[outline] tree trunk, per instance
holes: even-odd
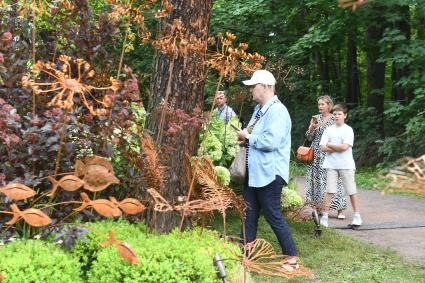
[[[410,71],[408,66],[400,66],[396,63],[393,63],[392,68],[392,81],[393,85],[392,90],[392,96],[393,100],[398,101],[405,103],[407,99],[412,97],[412,90],[396,84],[402,78],[408,76]],[[410,15],[409,6],[394,6],[397,8],[396,11],[399,11],[401,19],[395,23],[396,28],[407,38],[403,42],[399,42],[391,48],[394,50],[401,47],[400,45],[409,44],[411,36],[410,23]]]
[[[368,92],[367,105],[374,108],[376,110],[378,118],[377,130],[382,137],[383,133],[383,122],[384,100],[385,72],[385,63],[377,62],[379,55],[379,40],[381,40],[385,26],[382,18],[376,16],[375,20],[368,24],[366,32],[366,41],[367,63],[367,72]]]
[[[314,51],[314,57],[315,59],[318,72],[321,81],[322,87],[322,92],[325,94],[329,94],[329,70],[326,53],[324,58],[319,50]]]
[[[158,107],[162,100],[167,97],[168,103],[172,109],[180,109],[190,114],[195,107],[203,108],[205,75],[204,54],[190,52],[185,56],[171,58],[163,54],[158,54],[155,63],[155,71],[152,81],[152,98],[150,104],[151,112]],[[188,173],[189,166],[185,154],[191,155],[196,154],[198,131],[192,126],[189,130],[182,131],[171,137],[164,136],[160,145],[162,147],[172,147],[168,153],[168,157],[164,162],[167,169],[164,177],[165,185],[161,193],[171,204],[177,202],[178,197],[187,195],[190,184]],[[172,13],[163,21],[161,30],[163,30],[166,24],[171,24],[174,19],[180,19],[187,30],[189,35],[193,34],[207,44],[208,32],[212,5],[210,0],[174,0],[170,2],[174,7]],[[147,223],[158,231],[163,232],[170,231],[179,224],[181,215],[173,212],[155,213],[148,215]],[[158,138],[159,117],[155,116],[148,120],[147,128],[153,133],[154,139]]]
[[[359,76],[358,66],[357,59],[357,46],[356,31],[356,27],[348,29],[347,56],[347,87],[346,102],[349,104],[358,104],[360,95]]]

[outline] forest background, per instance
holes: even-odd
[[[420,1],[399,0],[377,1],[361,6],[355,11],[339,8],[336,2],[323,0],[309,1],[248,0],[243,2],[235,0],[214,0],[209,34],[227,31],[237,35],[237,41],[249,43],[249,51],[256,52],[266,57],[264,67],[272,71],[278,79],[277,94],[288,108],[293,120],[293,150],[301,144],[311,116],[317,112],[316,98],[321,95],[330,95],[337,102],[345,102],[349,108],[348,124],[354,128],[356,137],[354,151],[356,162],[359,167],[380,165],[385,166],[391,165],[404,156],[418,156],[423,154],[425,125],[425,8]],[[228,91],[229,103],[241,117],[242,121],[248,121],[254,104],[250,99],[249,91],[240,84],[245,77],[239,76],[235,81],[225,81],[222,88]],[[210,76],[206,86],[205,110],[209,110],[218,77]],[[135,68],[139,72],[147,74],[154,72],[148,63]],[[130,56],[132,61],[137,62],[140,55],[146,57],[146,50],[138,50]],[[240,102],[240,92],[245,92],[246,102]]]
[[[292,139],[294,149],[301,144],[311,116],[317,113],[316,98],[321,95],[331,95],[336,102],[346,102],[350,110],[348,122],[355,130],[355,158],[358,166],[388,166],[405,156],[423,155],[425,127],[425,8],[420,1],[372,1],[353,10],[338,7],[337,1],[316,0],[312,1],[237,0],[194,1],[84,1],[12,1],[1,1],[0,18],[0,141],[0,183],[19,181],[31,186],[46,186],[45,176],[72,170],[75,159],[94,154],[110,157],[122,183],[118,193],[124,196],[130,189],[142,198],[147,188],[158,184],[145,184],[141,180],[146,178],[146,156],[156,151],[137,139],[142,131],[153,134],[161,161],[169,170],[156,172],[166,184],[166,199],[186,195],[192,179],[186,155],[196,153],[199,129],[204,119],[202,112],[209,110],[217,87],[228,91],[229,102],[244,122],[248,120],[254,105],[250,98],[249,90],[240,83],[250,75],[243,72],[224,75],[213,68],[205,68],[205,53],[223,55],[204,49],[208,36],[231,32],[227,39],[237,43],[249,43],[238,49],[252,53],[257,52],[265,57],[263,67],[273,72],[278,80],[277,93],[290,112],[293,123]],[[84,96],[75,97],[73,109],[51,108],[50,96],[59,92],[51,81],[55,78],[46,73],[41,76],[51,88],[43,97],[30,92],[30,69],[60,67],[71,63],[84,69],[84,86],[92,91],[90,101],[84,105]],[[169,50],[170,41],[180,37],[179,48]],[[143,131],[144,112],[142,105],[148,110],[147,126]],[[55,62],[50,65],[34,63],[40,60]],[[66,86],[72,93],[77,89],[72,84]],[[82,75],[74,67],[72,76]],[[118,91],[116,85],[118,78],[122,87]],[[164,218],[161,223],[172,223]]]

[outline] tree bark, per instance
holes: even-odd
[[[358,104],[360,95],[359,76],[358,66],[357,59],[357,46],[356,31],[356,27],[353,27],[348,30],[348,34],[347,38],[348,40],[347,45],[347,85],[346,102],[349,104]]]
[[[367,63],[367,80],[368,90],[367,105],[374,108],[376,110],[378,118],[377,130],[382,137],[384,133],[383,122],[384,100],[385,72],[385,63],[377,62],[380,54],[379,51],[379,40],[381,40],[384,30],[384,18],[377,16],[368,24],[366,32],[366,41]],[[376,6],[377,10],[380,7]]]
[[[408,98],[412,98],[412,90],[396,84],[400,79],[409,75],[410,71],[408,66],[400,66],[395,62],[392,66],[392,81],[393,85],[392,90],[392,96],[393,100],[398,101],[402,103],[407,103]],[[410,15],[409,6],[394,6],[398,9],[395,10],[398,11],[401,19],[395,23],[395,27],[407,38],[402,42],[400,42],[392,47],[394,50],[401,47],[400,45],[408,44],[410,40],[411,36],[410,23]]]
[[[150,112],[157,108],[163,99],[167,98],[168,102],[172,109],[181,109],[190,114],[195,107],[203,108],[205,75],[205,68],[204,64],[205,54],[189,52],[185,57],[179,56],[173,59],[163,54],[158,54],[155,61],[155,70],[152,82],[152,97],[150,103]],[[162,147],[174,147],[167,153],[168,157],[164,162],[167,169],[164,177],[165,181],[165,186],[161,192],[170,203],[176,203],[179,196],[186,196],[189,189],[190,183],[188,176],[189,165],[186,158],[186,154],[192,155],[196,153],[198,136],[198,131],[192,126],[189,130],[183,131],[173,136],[164,136],[160,145]],[[174,19],[180,19],[187,30],[189,35],[193,34],[204,42],[206,48],[212,5],[211,0],[174,0],[170,2],[174,7],[173,11],[162,23],[160,29],[164,29],[166,24],[171,24]],[[158,231],[163,232],[169,231],[178,226],[181,215],[173,212],[148,214],[147,223]],[[158,136],[159,117],[154,116],[148,121],[147,128],[153,133],[155,141]]]
[[[314,53],[314,57],[315,59],[318,72],[322,85],[322,90],[324,94],[328,94],[330,93],[329,88],[329,69],[327,57],[327,54],[325,53],[324,57],[318,49]]]

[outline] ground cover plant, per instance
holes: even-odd
[[[393,250],[381,248],[374,245],[364,243],[351,237],[331,229],[325,229],[324,234],[319,239],[314,234],[314,224],[311,220],[307,222],[289,222],[300,256],[306,266],[310,267],[314,275],[312,278],[306,277],[302,277],[285,280],[277,278],[254,274],[252,276],[252,282],[371,282],[421,282],[425,275],[423,263],[409,261],[404,259]],[[267,240],[272,243],[275,249],[279,249],[279,245],[272,231],[265,221],[264,217],[260,217],[259,225],[258,236]],[[240,230],[240,220],[234,215],[229,215],[228,228],[229,232],[235,234]],[[212,225],[216,229],[221,229],[221,223],[215,220]]]

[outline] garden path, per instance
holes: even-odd
[[[425,199],[416,197],[391,194],[382,194],[378,191],[359,189],[359,194],[360,210],[363,221],[362,230],[343,229],[338,230],[361,240],[381,246],[393,248],[404,257],[425,263]],[[351,205],[345,212],[346,220],[337,220],[335,211],[330,213],[329,224],[330,228],[345,228],[351,223],[352,215]],[[298,177],[294,179],[298,185],[300,194],[304,197],[305,177]],[[423,226],[416,228],[397,228],[387,229],[365,230],[369,228],[392,227],[397,226]]]

